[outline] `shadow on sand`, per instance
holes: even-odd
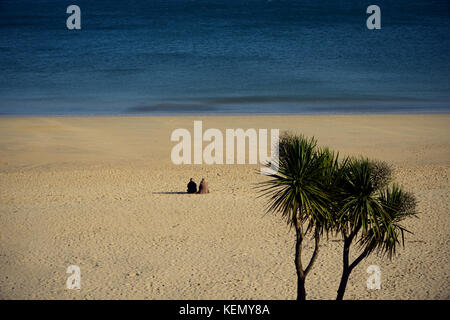
[[[189,194],[186,192],[154,192],[151,194]]]

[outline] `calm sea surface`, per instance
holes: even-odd
[[[128,1],[0,0],[0,115],[15,115],[192,114],[379,113],[450,112],[450,1],[397,1],[235,0],[168,0]],[[366,25],[366,7],[376,3],[381,9],[382,30],[367,30]],[[81,30],[66,29],[66,7],[76,3],[81,9]]]

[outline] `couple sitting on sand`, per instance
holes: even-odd
[[[190,180],[187,186],[187,193],[193,193],[204,194],[209,193],[208,185],[204,178],[202,178],[202,179],[199,186],[198,193],[197,190],[197,185],[193,180],[193,178],[190,178]]]

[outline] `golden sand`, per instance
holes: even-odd
[[[278,215],[265,214],[265,200],[258,197],[253,185],[266,178],[256,173],[257,165],[173,165],[169,157],[175,143],[170,141],[171,132],[178,128],[192,129],[194,120],[203,120],[203,128],[278,128],[317,137],[320,145],[326,145],[346,155],[361,155],[389,162],[394,166],[396,180],[419,199],[420,218],[407,220],[405,226],[415,234],[406,237],[406,245],[393,260],[373,255],[362,262],[352,273],[346,293],[345,299],[450,299],[449,233],[450,115],[376,115],[328,116],[224,117],[106,117],[0,118],[0,299],[296,299],[296,276],[293,262],[294,233]],[[307,280],[307,299],[334,299],[340,278],[342,242],[335,238],[322,241],[320,255]],[[211,193],[207,195],[182,195],[191,176],[198,182],[203,176],[208,180]],[[381,290],[369,291],[366,287],[367,267],[372,264],[380,265],[382,274]],[[70,264],[81,267],[81,290],[66,290],[66,269]],[[312,250],[312,241],[305,246]]]

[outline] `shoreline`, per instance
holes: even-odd
[[[327,112],[321,113],[239,113],[233,114],[229,113],[195,114],[188,113],[172,114],[72,114],[51,114],[47,115],[31,114],[21,115],[13,114],[9,115],[5,114],[0,114],[0,119],[21,118],[106,118],[110,117],[119,118],[139,118],[154,117],[158,118],[163,117],[173,118],[180,117],[210,117],[208,118],[217,117],[275,117],[308,116],[374,116],[391,115],[395,116],[436,115],[450,115],[450,110],[445,112],[438,111],[434,112],[386,112],[346,113],[342,112],[332,113]]]

